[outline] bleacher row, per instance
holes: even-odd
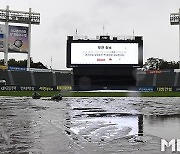
[[[136,83],[137,86],[180,86],[180,73],[178,72],[166,72],[164,73],[148,74],[137,74],[137,78]]]
[[[32,86],[54,86],[73,85],[73,76],[70,71],[64,72],[33,72],[29,71],[25,72],[17,71],[8,71],[6,70],[2,71],[1,69],[0,74],[0,80],[6,80],[6,84],[9,85],[13,85]],[[180,86],[180,72],[168,72],[164,73],[149,74],[143,73],[137,73],[136,78],[136,86]]]
[[[3,70],[5,71],[0,71],[0,80],[6,80],[6,84],[9,85],[14,85],[31,86],[55,86],[72,85],[71,81],[72,77],[71,72],[33,72],[29,71],[25,72],[17,71],[11,71]]]

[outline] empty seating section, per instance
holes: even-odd
[[[176,73],[172,72],[167,72],[169,73],[163,73],[157,74],[156,86],[174,86],[175,77]]]
[[[54,73],[56,74],[56,84],[59,85],[72,85],[71,81],[71,77],[72,77],[71,73],[63,73],[58,72]]]
[[[28,72],[12,71],[8,72],[7,70],[2,71],[1,69],[0,74],[0,80],[6,80],[6,84],[9,85],[11,85],[13,82],[10,82],[10,77],[14,82],[14,86],[15,85],[32,86],[32,76],[33,78],[36,86],[45,86],[68,85],[72,85],[71,81],[72,77],[71,73],[69,72],[55,72],[55,76],[53,79],[53,73],[51,72]],[[12,75],[12,79],[11,77],[10,75]],[[33,75],[30,74],[32,73]]]
[[[138,74],[137,77],[137,86],[153,86],[153,82],[154,74]]]
[[[53,77],[52,72],[34,72],[35,84],[35,85],[40,86],[53,86]]]
[[[14,85],[17,85],[30,86],[32,85],[32,82],[30,72],[25,72],[15,71],[11,71],[12,76],[14,83]]]
[[[0,71],[0,80],[5,80],[7,85],[10,85],[9,74],[8,76],[8,71]]]
[[[63,71],[52,73],[54,72],[27,72],[13,71],[1,70],[0,73],[0,80],[6,80],[6,84],[9,85],[13,84],[16,85],[32,86],[32,79],[34,79],[36,87],[37,86],[52,86],[69,85],[73,85],[72,80],[73,82],[73,76],[70,71],[69,73],[68,71],[64,72]],[[176,72],[163,72],[165,73],[151,74],[137,74],[137,86],[173,86],[175,85],[173,84],[178,84],[174,86],[179,86],[180,86],[180,74],[177,74],[176,76]],[[116,78],[116,76],[113,77]],[[120,80],[123,81],[123,79]],[[9,80],[11,79],[12,81]]]
[[[180,72],[177,73],[179,73],[178,76],[177,86],[180,86]]]

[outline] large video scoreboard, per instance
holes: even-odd
[[[75,39],[74,40],[72,36],[69,36],[67,42],[67,67],[69,68],[84,67],[115,67],[128,68],[126,67],[135,68],[142,67],[143,63],[143,42],[142,37],[134,37],[134,39],[125,39],[121,40],[116,38],[110,39],[110,37],[108,36],[101,36],[100,39],[93,40],[83,39]]]

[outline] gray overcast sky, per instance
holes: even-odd
[[[136,36],[137,35],[143,36],[144,42],[144,61],[150,57],[155,57],[162,58],[169,61],[173,60],[177,61],[179,56],[179,30],[178,26],[171,26],[169,20],[170,13],[175,13],[179,11],[180,5],[180,0],[65,0],[46,0],[0,0],[0,8],[5,9],[7,4],[10,6],[10,10],[27,11],[31,7],[33,12],[39,12],[41,15],[41,21],[40,25],[32,25],[32,34],[31,55],[35,62],[40,61],[49,67],[51,63],[51,55],[53,60],[52,67],[55,69],[66,69],[66,40],[68,35],[75,35],[76,28],[78,31],[78,35],[86,35],[92,37],[103,34],[103,24],[105,27],[105,33],[112,35],[133,35],[133,28]],[[27,57],[26,54],[21,55],[19,54],[9,54],[9,58],[23,59]],[[3,54],[1,53],[1,58],[3,58]]]

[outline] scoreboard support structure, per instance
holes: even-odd
[[[32,24],[39,25],[40,23],[40,13],[36,13],[31,11],[31,8],[29,8],[29,12],[19,11],[11,10],[10,11],[9,6],[7,6],[6,9],[0,9],[0,22],[5,22],[6,31],[5,36],[5,43],[4,60],[4,65],[7,66],[8,66],[8,59],[9,47],[8,49],[9,44],[8,40],[9,28],[9,23],[27,24],[28,26],[28,45],[27,62],[27,69],[31,68],[30,67],[30,62],[31,38],[31,26]]]
[[[178,13],[171,13],[170,16],[170,24],[173,25],[179,25],[179,42],[180,40],[180,8]],[[179,70],[180,68],[180,41],[179,43]]]
[[[74,88],[76,90],[103,90],[112,89],[116,90],[121,89],[130,89],[136,86],[136,75],[135,77],[136,72],[134,69],[112,68],[87,68],[89,69],[83,68],[74,68],[73,70]]]
[[[73,76],[74,90],[98,90],[117,89],[115,90],[122,89],[131,89],[136,86],[136,72],[137,68],[141,68],[143,64],[143,42],[142,37],[136,36],[130,37],[124,38],[126,37],[119,37],[101,36],[96,39],[88,39],[88,37],[82,38],[77,38],[72,36],[68,36],[67,43],[67,68],[73,68]],[[98,47],[104,47],[102,49]],[[99,61],[100,58],[103,61]],[[105,48],[107,46],[110,48]]]

